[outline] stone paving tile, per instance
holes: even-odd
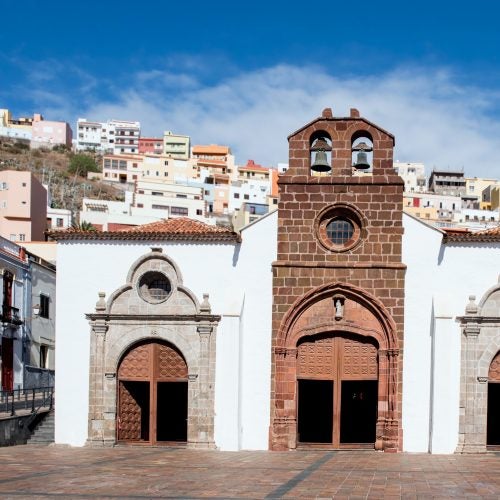
[[[473,456],[436,456],[424,454],[386,454],[373,452],[323,451],[301,451],[284,453],[260,452],[222,452],[168,448],[122,447],[103,449],[30,446],[0,448],[0,499],[46,499],[51,498],[116,500],[121,499],[172,498],[258,499],[263,498],[351,498],[393,498],[416,499],[443,498],[500,498],[500,456],[489,454]]]

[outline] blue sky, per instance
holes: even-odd
[[[424,161],[429,172],[433,166],[465,169],[468,175],[500,177],[498,154],[500,147],[500,9],[495,1],[457,2],[370,2],[366,1],[307,3],[277,1],[172,3],[164,1],[133,2],[109,0],[80,2],[0,0],[3,21],[0,33],[0,107],[8,107],[17,116],[40,112],[48,119],[68,120],[73,126],[78,116],[102,120],[110,118],[141,120],[144,134],[159,135],[165,130],[191,135],[195,143],[229,143],[241,164],[250,158],[268,165],[287,160],[287,135],[321,113],[323,107],[332,107],[336,115],[346,115],[351,106],[396,135],[396,158],[402,161]]]

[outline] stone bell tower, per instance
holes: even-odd
[[[394,136],[362,117],[356,109],[351,109],[350,117],[334,117],[329,108],[318,117],[289,136],[289,170],[279,178],[280,198],[278,212],[278,258],[273,264],[273,321],[270,449],[281,450],[318,445],[334,448],[364,447],[395,452],[402,448],[401,414],[404,295],[405,265],[401,262],[403,181],[393,170]]]

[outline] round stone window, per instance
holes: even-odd
[[[338,245],[344,245],[351,240],[354,234],[355,228],[353,224],[350,220],[343,218],[337,218],[330,221],[326,224],[326,231],[327,237],[331,240],[333,244]]]
[[[349,205],[339,204],[328,208],[321,212],[317,218],[315,224],[317,237],[322,246],[326,249],[331,251],[340,252],[351,250],[361,242],[366,231],[363,229],[362,218],[361,214],[353,207]]]
[[[167,299],[171,292],[171,284],[168,278],[163,273],[152,271],[144,274],[139,281],[139,292],[142,298],[147,301],[153,303],[160,303]]]

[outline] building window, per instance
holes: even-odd
[[[45,318],[49,318],[49,314],[50,300],[49,296],[42,294],[40,294],[40,309],[39,316]]]
[[[56,221],[56,226],[59,227],[63,227],[64,222],[63,219],[64,218],[57,218]]]
[[[139,288],[141,297],[148,302],[157,303],[162,302],[167,299],[171,291],[171,286],[170,282],[166,276],[159,272],[148,272],[142,276],[139,282]]]
[[[24,242],[25,240],[25,234],[21,233],[19,235],[19,241]]]
[[[46,345],[41,344],[43,345],[40,345],[40,352],[39,367],[42,368],[48,368],[48,359],[49,347]]]
[[[189,215],[188,214],[188,208],[184,207],[171,207],[171,211],[170,209],[172,215],[185,216]]]
[[[203,213],[201,209],[196,209],[196,215],[201,215],[199,216],[203,215]]]
[[[331,221],[326,225],[326,232],[328,237],[334,244],[339,245],[343,245],[352,238],[354,231],[354,227],[352,223],[348,220],[342,218],[338,218]]]
[[[249,195],[248,194],[244,194],[244,198],[245,200],[249,200]]]
[[[233,195],[235,199],[239,199],[240,198],[240,194],[238,193],[234,193],[234,195]]]
[[[143,204],[142,203],[138,203],[137,206],[139,208],[143,208]]]
[[[346,204],[336,204],[336,206],[329,207],[321,213],[319,215],[315,223],[317,236],[321,244],[330,251],[343,252],[351,249],[357,245],[366,235],[366,231],[363,227],[363,216],[353,207]]]

